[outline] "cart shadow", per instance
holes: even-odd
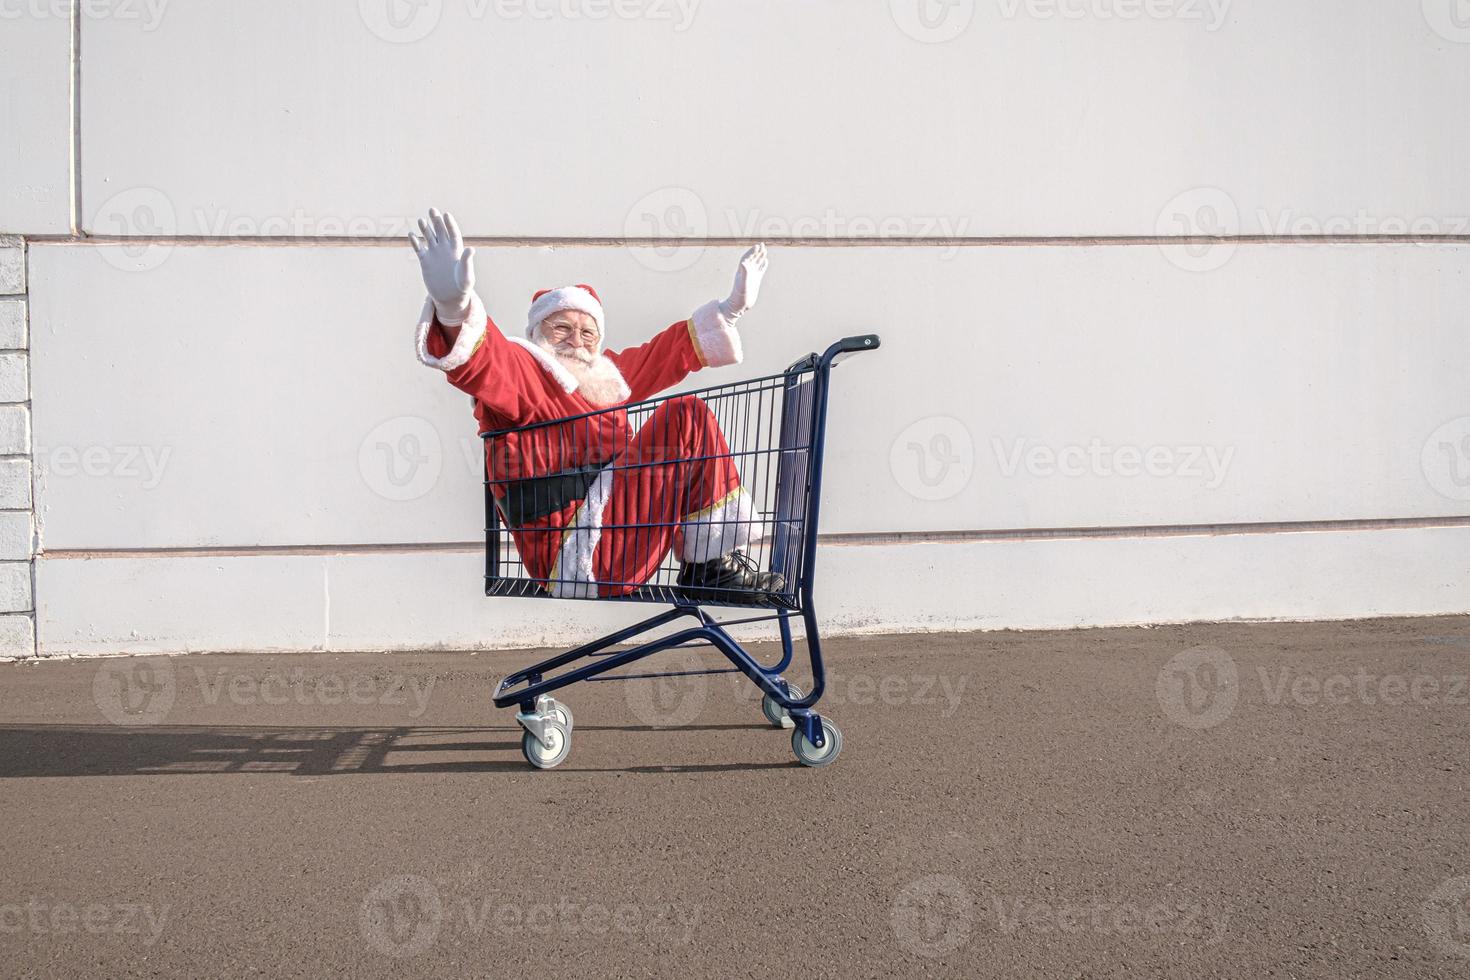
[[[305,776],[484,773],[526,773],[531,770],[520,753],[520,730],[424,726],[373,728],[308,727],[45,725],[0,725],[0,778],[87,776],[269,774]],[[733,771],[792,767],[793,763],[749,763],[585,769],[573,765],[561,767],[571,771],[649,774]],[[578,726],[578,731],[667,732],[699,730],[750,730],[753,726],[731,725],[691,726],[675,729],[640,726]],[[503,758],[485,758],[491,752]]]

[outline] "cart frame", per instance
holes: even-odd
[[[500,678],[492,698],[497,708],[518,707],[517,721],[525,730],[522,747],[532,764],[547,769],[566,758],[572,726],[571,711],[550,695],[571,685],[592,680],[624,680],[711,673],[743,673],[763,694],[763,707],[773,726],[793,729],[792,741],[799,760],[807,765],[824,765],[835,759],[841,745],[841,732],[815,710],[825,690],[825,672],[813,597],[829,388],[832,367],[847,355],[880,347],[877,335],[859,335],[836,341],[823,354],[810,353],[773,378],[781,378],[787,397],[782,411],[790,411],[792,393],[809,400],[807,424],[782,427],[781,452],[805,451],[805,488],[800,501],[777,500],[776,527],[788,522],[793,515],[780,510],[800,503],[799,541],[792,544],[801,555],[794,588],[769,612],[721,622],[702,606],[736,606],[732,603],[696,601],[680,596],[677,589],[656,588],[643,595],[604,597],[598,601],[668,601],[670,609]],[[501,575],[502,522],[487,476],[485,491],[486,525],[486,595],[546,595],[527,588],[528,579]],[[610,672],[670,649],[708,645],[719,651],[732,664],[729,668],[606,676]],[[775,665],[761,665],[727,630],[728,626],[776,619],[783,653]],[[810,659],[812,691],[803,693],[782,676],[795,657],[791,616],[800,615]],[[609,649],[684,618],[695,621],[688,627],[618,651]],[[482,434],[487,455],[495,438],[519,430],[503,429]],[[644,404],[716,390],[720,385],[647,400]]]

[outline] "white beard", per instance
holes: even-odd
[[[614,364],[601,353],[594,355],[586,352],[586,361],[572,349],[566,348],[559,350],[555,344],[540,336],[538,331],[537,343],[571,373],[578,383],[578,392],[590,403],[598,407],[605,407],[619,403],[623,397],[623,381]]]

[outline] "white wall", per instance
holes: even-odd
[[[70,228],[72,175],[71,166],[71,21],[64,6],[58,11],[23,7],[11,1],[0,7],[0,118],[0,234],[65,234]]]
[[[745,238],[750,220],[844,219],[899,220],[909,237],[955,230],[968,235],[1151,235],[1172,198],[1203,184],[1229,193],[1247,231],[1261,230],[1257,210],[1327,218],[1363,210],[1406,218],[1470,215],[1470,148],[1456,94],[1470,78],[1466,46],[1438,35],[1418,2],[1149,0],[1166,18],[1030,16],[1060,3],[1075,11],[1130,6],[1130,0],[1001,0],[922,5],[970,20],[953,40],[924,44],[918,0],[744,0],[681,0],[618,0],[642,18],[533,17],[531,11],[582,9],[584,0],[319,0],[220,4],[172,0],[151,31],[145,19],[100,18],[83,22],[83,199],[88,231],[113,233],[110,196],[145,187],[161,194],[158,221],[182,234],[253,233],[268,219],[364,224],[359,235],[395,226],[434,199],[458,211],[476,236],[649,236],[681,231],[662,208],[688,199],[687,228],[699,234]],[[390,9],[418,13],[400,30],[386,16]],[[670,187],[687,192],[645,202],[645,196]]]
[[[429,204],[451,208],[478,240],[480,290],[501,325],[518,331],[532,290],[567,281],[594,282],[608,305],[610,344],[635,343],[725,289],[742,242],[776,241],[762,305],[744,321],[748,362],[716,378],[773,370],[845,333],[880,332],[885,347],[837,370],[823,532],[866,535],[824,549],[818,609],[834,631],[1108,624],[1206,618],[1352,616],[1470,611],[1470,392],[1462,378],[1470,347],[1470,135],[1454,93],[1470,84],[1470,36],[1444,4],[1079,0],[948,4],[862,3],[486,0],[207,3],[153,0],[58,17],[48,2],[0,24],[0,50],[17,50],[28,94],[17,121],[27,186],[49,189],[43,202],[0,188],[0,232],[26,233],[38,549],[35,612],[39,652],[504,646],[567,641],[637,611],[589,604],[488,600],[479,595],[480,484],[467,399],[413,360],[411,330],[423,291],[402,234]],[[69,117],[73,56],[80,57],[80,116]]]

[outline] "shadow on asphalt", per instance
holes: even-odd
[[[0,778],[86,776],[195,775],[236,773],[306,775],[529,772],[530,768],[520,754],[520,739],[507,730],[435,727],[395,727],[387,728],[150,726],[135,728],[104,725],[0,725]],[[794,762],[650,766],[581,770],[656,774],[789,768],[798,765]],[[646,726],[578,726],[578,731],[669,732],[676,730]],[[690,725],[676,731],[747,730],[749,725]],[[482,755],[490,751],[514,756],[500,759],[462,758],[465,754]]]

